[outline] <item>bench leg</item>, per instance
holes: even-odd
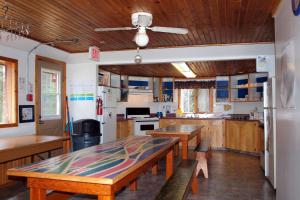
[[[179,143],[177,143],[176,145],[175,143],[174,149],[174,153],[176,157],[179,155]]]
[[[157,175],[158,168],[158,164],[154,164],[156,165],[153,165],[152,170],[152,175],[155,176]]]
[[[166,178],[167,180],[172,176],[173,172],[173,149],[171,150],[167,153],[166,160]]]
[[[132,191],[136,191],[137,189],[137,180],[135,180],[131,182],[130,185],[130,190]]]
[[[193,179],[192,182],[192,192],[193,194],[197,194],[198,192],[198,179],[196,173],[195,173],[192,178]]]
[[[197,154],[197,158],[196,158],[198,161],[196,173],[197,177],[198,176],[201,169],[202,169],[203,173],[205,178],[208,178],[208,174],[207,159],[207,154],[202,152],[198,152]]]

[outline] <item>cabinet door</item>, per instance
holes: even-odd
[[[222,120],[214,120],[209,127],[209,132],[211,139],[211,147],[214,148],[223,148],[224,146],[224,130],[223,125],[224,127],[224,121]]]
[[[123,121],[117,121],[117,139],[128,137],[128,122],[130,121],[125,120]]]
[[[236,150],[240,150],[240,125],[237,121],[233,121],[229,120],[227,121],[226,122],[226,126],[225,143],[225,147],[228,148]]]
[[[240,123],[240,129],[241,131],[240,136],[240,140],[241,144],[240,149],[241,151],[252,152],[258,152],[259,150],[259,137],[258,126],[258,122],[243,122],[245,123]]]

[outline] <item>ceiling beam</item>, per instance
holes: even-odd
[[[256,59],[257,56],[262,55],[274,56],[275,52],[273,43],[262,43],[260,44],[246,44],[224,45],[197,46],[191,47],[166,48],[152,49],[146,49],[140,50],[140,54],[142,57],[142,64],[163,63],[179,62],[204,61],[231,60],[252,59]],[[97,65],[117,65],[134,64],[134,58],[137,53],[136,50],[124,50],[122,51],[113,51],[101,52],[100,58],[100,62],[96,62],[88,60],[88,53],[77,53],[71,54],[68,58],[67,63],[94,63]]]

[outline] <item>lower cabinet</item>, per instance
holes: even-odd
[[[186,119],[176,118],[172,119],[168,118],[164,118],[159,121],[159,127],[165,127],[171,125],[180,125],[185,124],[200,125],[204,126],[201,131],[201,137],[204,138],[210,137],[211,141],[211,147],[214,149],[222,149],[226,148],[241,151],[255,153],[260,153],[263,149],[263,130],[259,126],[259,121],[243,120],[203,119]],[[117,122],[117,137],[118,139],[127,137],[133,134],[133,120],[121,120]],[[188,143],[191,148],[196,146],[196,137]]]
[[[231,120],[226,120],[225,143],[225,147],[231,149],[241,151],[256,153],[260,153],[262,151],[261,138],[259,128],[259,122],[257,121],[253,121]]]
[[[176,118],[178,119],[160,119],[160,127],[165,127],[171,125],[177,125],[188,124],[197,125],[201,125],[205,126],[201,129],[201,138],[205,138],[210,137],[211,139],[211,147],[215,149],[222,148],[224,148],[224,135],[225,137],[224,130],[225,132],[224,125],[224,120],[196,119],[182,119]],[[191,147],[195,147],[196,145],[196,136],[194,139],[189,142],[189,146]]]
[[[117,120],[117,139],[125,138],[131,135],[133,135],[133,120]]]

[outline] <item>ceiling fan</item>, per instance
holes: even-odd
[[[153,18],[151,13],[143,12],[136,12],[131,15],[132,23],[133,27],[126,27],[106,28],[96,28],[95,31],[98,32],[119,31],[135,30],[136,29],[138,30],[133,40],[139,47],[144,47],[148,44],[149,40],[149,38],[146,32],[147,29],[152,31],[155,32],[172,33],[177,34],[186,34],[188,33],[188,29],[184,28],[164,27],[156,26],[150,27],[152,23]]]

